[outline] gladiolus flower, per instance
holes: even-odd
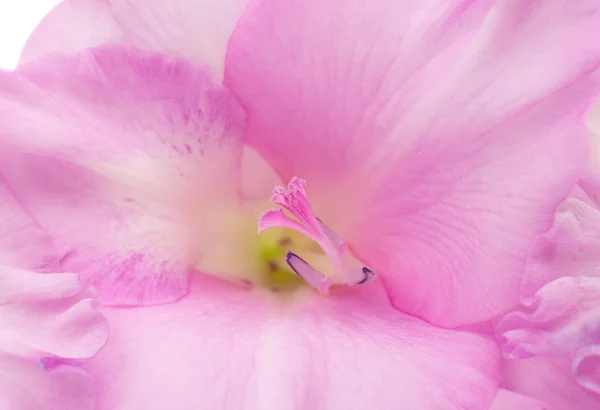
[[[0,77],[0,140],[6,154],[1,169],[19,200],[54,240],[63,270],[75,272],[96,288],[111,330],[109,344],[85,366],[100,386],[98,409],[266,409],[411,408],[429,410],[488,409],[499,389],[499,361],[496,343],[464,326],[493,318],[517,303],[526,258],[533,240],[551,226],[554,212],[585,168],[588,152],[583,116],[598,92],[600,5],[593,1],[403,1],[270,0],[239,2],[85,1],[67,1],[45,20],[29,42],[21,67]],[[77,22],[72,41],[63,48],[67,22]]]

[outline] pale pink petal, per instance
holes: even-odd
[[[525,300],[522,308],[508,314],[497,324],[496,331],[500,334],[505,355],[512,358],[524,358],[537,355],[550,356],[559,356],[563,355],[573,357],[579,349],[596,344],[600,345],[600,307],[598,303],[600,299],[600,277],[582,278],[564,277],[551,282],[540,289],[531,300]]]
[[[206,209],[237,197],[238,175],[241,147],[239,137],[243,128],[243,112],[227,91],[202,68],[185,61],[117,46],[103,46],[71,55],[55,55],[21,67],[14,73],[3,73],[0,77],[0,139],[5,145],[2,169],[16,195],[40,224],[53,235],[63,269],[79,274],[98,289],[104,303],[133,304],[167,302],[181,297],[186,291],[188,271],[195,266],[202,253],[202,246],[194,241],[199,227],[205,228]]]
[[[542,287],[546,284],[563,276],[583,277],[600,276],[600,211],[580,185],[576,193],[581,199],[572,197],[563,202],[557,212],[552,229],[537,239],[533,248],[530,253],[523,285],[521,291],[523,297],[530,298]]]
[[[143,0],[66,0],[55,8],[40,24],[30,37],[21,56],[21,62],[29,62],[50,52],[78,50],[110,42],[132,45],[145,50],[163,52],[203,62],[218,76],[222,76],[227,43],[238,19],[246,6],[247,0],[154,0],[150,2]]]
[[[513,360],[505,360],[503,365],[504,387],[524,395],[534,397],[548,404],[550,410],[596,410],[600,408],[600,395],[594,393],[578,384],[573,376],[572,369],[572,361],[568,358],[554,358],[534,357],[529,359]]]
[[[0,351],[40,359],[57,356],[66,359],[84,359],[92,356],[106,343],[107,331],[105,319],[95,310],[93,300],[75,274],[43,274],[1,266],[0,271]]]
[[[93,381],[87,373],[74,366],[77,361],[90,358],[106,343],[108,332],[106,321],[95,309],[88,293],[75,274],[44,274],[0,266],[0,408],[10,410],[95,410],[96,389]]]
[[[26,359],[8,355],[0,355],[0,407],[4,410],[95,410],[97,391],[92,377],[81,370],[69,365],[61,365],[50,371],[45,371],[36,363]]]
[[[315,213],[347,242],[360,259],[381,274],[397,307],[438,324],[455,325],[487,319],[516,304],[526,255],[535,237],[550,227],[554,211],[585,166],[587,138],[582,117],[598,90],[596,79],[590,76],[600,62],[600,3],[593,1],[500,1],[446,0],[365,2],[361,1],[292,0],[251,2],[239,22],[228,48],[225,82],[248,110],[247,142],[269,160],[284,180],[296,175],[310,183]]]
[[[111,341],[87,368],[97,379],[102,393],[98,410],[121,408],[156,410],[174,408],[178,410],[215,409],[348,409],[480,410],[489,408],[497,389],[498,377],[498,352],[493,343],[483,337],[463,331],[440,329],[391,308],[378,284],[353,288],[324,298],[309,290],[295,295],[271,295],[238,289],[210,278],[196,277],[187,296],[174,304],[131,309],[103,308],[111,325]]]
[[[59,261],[51,239],[31,218],[14,197],[12,192],[7,187],[2,177],[0,175],[0,264],[8,266],[42,272],[55,272],[59,270]]]
[[[600,395],[600,336],[597,338],[598,344],[587,346],[578,350],[573,363],[573,372],[580,385],[597,394]]]
[[[591,153],[590,164],[590,168],[600,172],[600,103],[598,100],[587,114],[587,122],[590,133]]]
[[[508,357],[523,358],[538,356],[530,359],[506,361],[505,378],[511,389],[534,396],[550,404],[557,410],[578,409],[590,410],[600,408],[600,391],[598,381],[600,370],[598,351],[600,344],[600,232],[600,211],[598,207],[598,190],[597,175],[589,172],[581,179],[569,198],[562,203],[558,210],[552,229],[537,239],[529,256],[522,292],[522,306],[502,318],[496,326],[504,352]]]
[[[27,63],[52,52],[61,51],[73,51],[101,44],[120,41],[123,35],[121,29],[110,12],[106,0],[65,0],[59,2],[41,21],[30,36],[21,52],[20,63]]]
[[[526,396],[504,389],[499,389],[491,408],[488,410],[549,410],[552,409],[542,402],[533,398]]]
[[[18,268],[51,270],[59,265],[50,240],[15,200],[5,185],[0,184],[0,399],[0,408],[8,410],[95,410],[96,388],[93,380],[87,373],[73,365],[78,361],[89,358],[98,352],[107,340],[107,326],[104,317],[94,309],[90,293],[82,284],[76,274],[37,273]]]

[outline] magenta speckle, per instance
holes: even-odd
[[[187,154],[191,154],[192,150],[191,146],[190,145],[186,143],[185,145],[184,143],[184,146],[186,150],[189,153]]]
[[[183,154],[183,152],[180,148],[175,145],[171,145],[171,148],[176,152],[181,155]]]

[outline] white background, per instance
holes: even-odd
[[[11,69],[15,67],[18,61],[22,47],[30,34],[39,22],[60,0],[0,0],[0,68],[5,69]]]

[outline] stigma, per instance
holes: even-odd
[[[322,294],[328,294],[331,286],[336,285],[354,286],[368,283],[376,278],[375,272],[366,266],[358,267],[344,267],[343,257],[349,250],[347,243],[317,217],[309,203],[306,191],[306,182],[300,178],[294,177],[286,188],[278,186],[274,189],[271,201],[281,208],[271,209],[263,213],[258,222],[258,229],[259,233],[271,228],[284,228],[292,230],[313,241],[317,244],[330,262],[331,270],[327,274],[315,268],[301,255],[288,249],[285,260],[290,269],[300,277],[311,287]],[[279,242],[280,246],[293,246],[293,241],[286,237]]]

